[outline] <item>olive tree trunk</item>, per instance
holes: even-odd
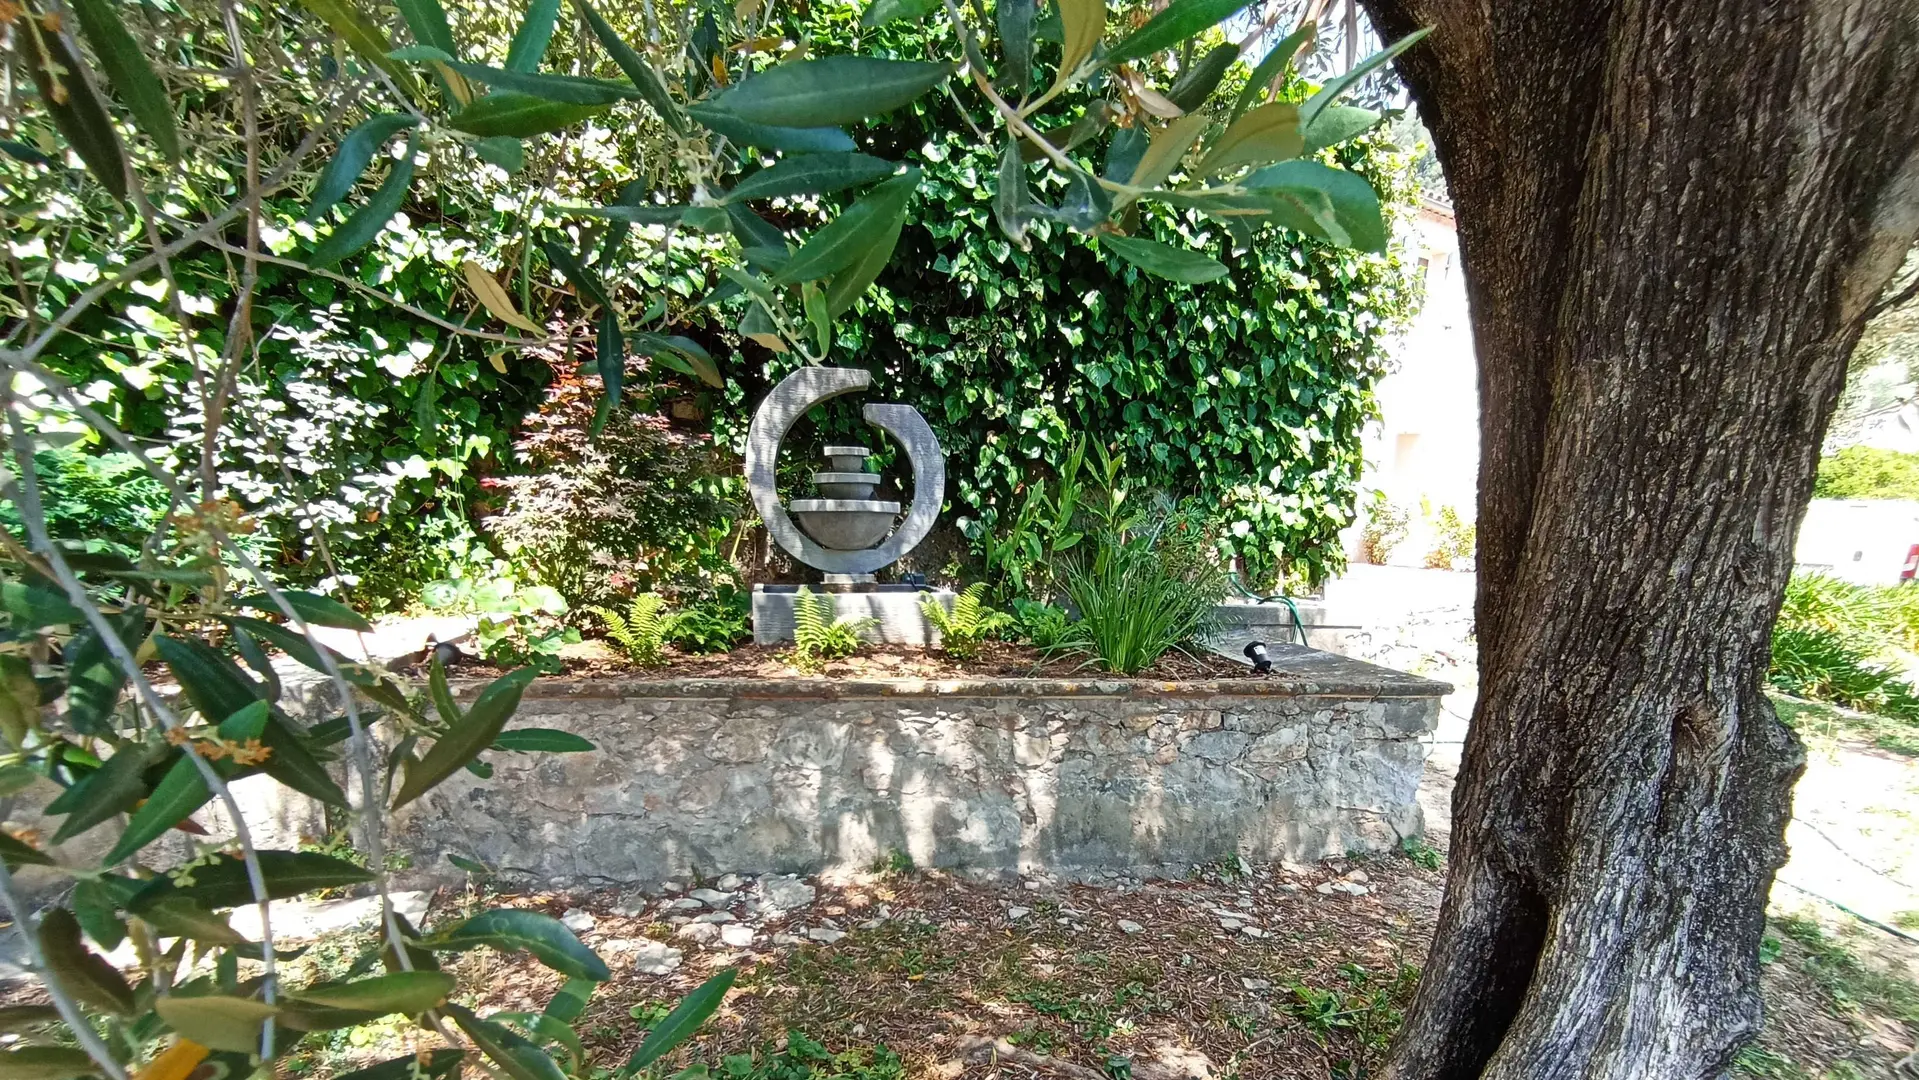
[[[1433,133],[1454,202],[1481,373],[1477,623],[1481,687],[1456,791],[1449,881],[1434,945],[1387,1074],[1397,1080],[1440,1078],[1700,1078],[1720,1076],[1760,1023],[1757,952],[1802,750],[1763,697],[1773,625],[1826,426],[1870,305],[1919,232],[1919,3],[1905,0],[1365,0],[1384,37],[1435,27],[1399,64]]]

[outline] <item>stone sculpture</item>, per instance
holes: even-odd
[[[875,640],[905,644],[932,644],[932,633],[917,605],[927,590],[877,584],[873,573],[894,563],[920,543],[931,530],[943,502],[945,481],[943,452],[927,421],[913,407],[895,403],[866,404],[861,416],[891,436],[904,451],[913,473],[913,500],[898,527],[900,503],[872,498],[882,477],[865,469],[869,448],[858,446],[824,446],[826,468],[812,475],[820,498],[794,499],[790,508],[781,504],[776,485],[776,464],[780,448],[795,423],[817,404],[870,387],[873,375],[861,369],[806,367],[782,379],[756,409],[748,434],[744,468],[749,492],[771,538],[796,559],[825,573],[824,588],[841,614],[881,620],[868,636]],[[754,586],[755,642],[768,644],[791,639],[794,587]],[[942,602],[950,603],[950,591],[933,593]]]

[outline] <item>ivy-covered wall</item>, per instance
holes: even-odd
[[[878,398],[915,404],[937,428],[949,452],[949,526],[991,531],[1025,484],[1054,470],[1078,436],[1124,449],[1132,483],[1217,507],[1223,542],[1267,582],[1284,566],[1313,579],[1339,567],[1337,531],[1351,519],[1360,467],[1359,439],[1391,326],[1412,303],[1411,279],[1393,256],[1359,255],[1275,229],[1236,254],[1203,218],[1152,204],[1136,233],[1221,253],[1232,274],[1196,287],[1143,276],[1061,228],[1036,224],[1023,251],[991,221],[992,154],[977,148],[953,99],[935,96],[859,135],[879,156],[914,161],[926,174],[895,258],[855,315],[842,320],[832,362],[864,364],[879,374]],[[525,420],[591,352],[584,332],[570,355],[526,356],[453,339],[430,319],[486,321],[463,282],[459,264],[471,257],[498,275],[524,309],[556,326],[578,318],[571,294],[528,248],[529,229],[570,229],[582,250],[595,239],[542,207],[500,204],[517,183],[495,169],[429,162],[406,210],[348,272],[418,310],[413,313],[324,277],[279,264],[262,265],[251,347],[230,388],[220,485],[258,522],[262,553],[292,581],[341,581],[372,606],[407,604],[423,582],[490,557],[476,519],[511,506],[511,486],[491,482],[534,470]],[[688,249],[723,241],[682,235],[663,261],[658,230],[641,226],[605,271],[628,299],[663,300],[680,328],[714,350],[728,386],[709,392],[693,380],[632,361],[627,418],[672,415],[674,431],[738,451],[749,409],[793,363],[733,334],[741,312],[696,304],[713,284]],[[200,433],[181,420],[197,414],[203,376],[188,357],[157,274],[88,313],[68,349],[48,360],[133,435],[186,473],[199,469]],[[21,182],[5,204],[16,265],[49,308],[124,264],[113,238],[125,222],[120,208],[90,195],[39,199]],[[603,202],[641,173],[671,184],[672,158],[661,132],[648,126],[593,132],[581,140],[530,146],[526,169],[546,177],[556,202]],[[862,2],[824,0],[786,30],[821,52],[860,50],[945,58],[953,51],[932,32],[902,21],[874,36],[857,28]],[[175,264],[198,349],[222,350],[239,279],[237,261],[215,252]],[[701,573],[741,549],[720,520],[694,529],[681,517],[737,513],[723,453],[716,473],[690,478],[670,532],[710,535],[727,550],[674,556]],[[1390,213],[1411,199],[1406,159],[1377,132],[1337,151],[1378,187]],[[267,206],[267,238],[275,253],[298,260],[314,241],[297,188]],[[212,201],[230,180],[231,163],[199,166],[192,185]],[[812,215],[805,202],[788,208],[786,224],[807,229]],[[5,159],[0,178],[34,167]]]
[[[1029,481],[1052,474],[1080,436],[1124,450],[1134,485],[1218,507],[1223,547],[1243,558],[1255,579],[1270,582],[1281,569],[1314,582],[1344,567],[1336,534],[1354,517],[1361,466],[1360,430],[1373,413],[1372,388],[1387,363],[1388,338],[1416,304],[1416,282],[1397,257],[1337,249],[1289,230],[1267,229],[1242,253],[1201,215],[1143,203],[1139,235],[1218,254],[1232,270],[1228,278],[1191,286],[1149,276],[1094,252],[1087,238],[1036,222],[1025,251],[1010,242],[991,218],[995,154],[978,146],[950,98],[929,97],[886,127],[864,133],[879,154],[916,163],[926,175],[894,259],[836,342],[838,361],[866,366],[879,375],[872,399],[912,403],[930,419],[948,453],[950,518],[970,535],[997,528]],[[1389,215],[1408,212],[1414,201],[1410,151],[1392,145],[1384,128],[1336,149],[1340,161],[1373,182]],[[854,48],[859,4],[817,4],[802,27],[817,49]],[[767,379],[795,365],[748,344],[734,371],[750,388],[745,404],[755,404]],[[910,26],[880,31],[879,47],[907,59],[927,56],[926,31]]]

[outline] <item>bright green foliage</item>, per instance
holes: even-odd
[[[750,620],[750,597],[744,591],[723,584],[713,598],[696,602],[667,616],[664,631],[665,639],[685,653],[709,653],[726,651],[751,635]]]
[[[587,610],[601,620],[605,627],[607,638],[617,644],[631,662],[643,666],[655,665],[660,661],[665,637],[671,618],[666,613],[666,600],[655,593],[641,593],[631,599],[624,614],[606,606],[591,606]]]
[[[1426,556],[1425,564],[1428,568],[1449,569],[1467,569],[1476,555],[1476,523],[1462,519],[1454,506],[1442,506],[1437,512],[1434,524],[1435,546]]]
[[[1013,616],[984,605],[985,583],[976,581],[956,597],[950,610],[936,599],[923,598],[919,605],[928,622],[941,633],[941,648],[950,655],[962,659],[975,655],[981,644],[1014,624]]]
[[[1822,459],[1814,486],[1814,497],[1838,499],[1896,499],[1919,500],[1919,455],[1864,446],[1849,447]]]
[[[52,537],[80,545],[83,551],[135,555],[163,518],[169,504],[165,489],[131,456],[117,453],[91,454],[71,446],[39,451],[34,457],[42,507]],[[11,501],[0,497],[0,526],[16,537],[24,535],[18,511]]]
[[[1172,506],[1160,505],[1098,529],[1091,538],[1092,554],[1074,560],[1064,575],[1064,590],[1079,618],[1068,626],[1062,645],[1083,652],[1105,670],[1128,675],[1143,671],[1170,650],[1199,643],[1214,627],[1214,608],[1226,591],[1225,576],[1212,561],[1203,539]]]
[[[1020,639],[1043,651],[1050,651],[1060,646],[1067,636],[1070,620],[1065,610],[1051,604],[1022,599],[1014,600],[1017,623],[1017,633]]]
[[[850,656],[860,648],[862,632],[878,623],[878,619],[838,616],[832,601],[801,586],[796,595],[794,614],[795,628],[795,642],[792,654],[794,665],[804,670],[816,669],[829,661]]]
[[[1887,718],[1892,727],[1873,734],[1874,742],[1895,749],[1911,746],[1919,736],[1919,691],[1903,675],[1904,662],[1919,642],[1919,586],[1860,586],[1822,575],[1796,575],[1789,583],[1772,639],[1771,683],[1795,696],[1841,705]]]

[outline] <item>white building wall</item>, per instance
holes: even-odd
[[[1375,390],[1382,419],[1369,426],[1364,442],[1366,465],[1361,487],[1379,491],[1409,519],[1410,535],[1391,551],[1389,563],[1420,566],[1436,543],[1432,527],[1441,508],[1450,507],[1466,522],[1474,517],[1479,448],[1477,371],[1466,295],[1451,210],[1444,204],[1427,201],[1401,235],[1410,259],[1419,267],[1425,282],[1425,304],[1393,349],[1395,368]],[[1358,556],[1361,531],[1358,526],[1347,533],[1348,554]],[[1362,497],[1362,523],[1368,508]]]

